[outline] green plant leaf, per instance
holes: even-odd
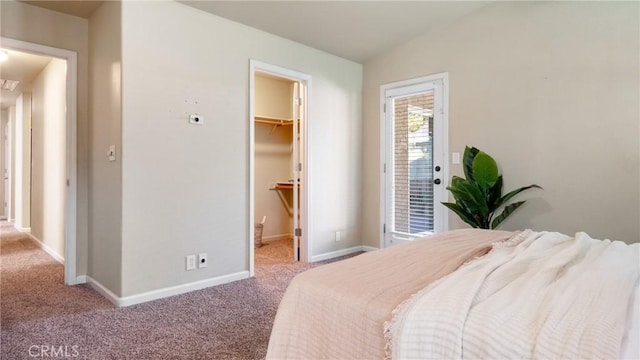
[[[495,161],[491,156],[481,151],[475,156],[475,157],[472,163],[473,174],[475,181],[479,186],[485,192],[489,189],[495,184],[498,179],[499,175],[497,163]]]
[[[474,218],[472,214],[470,214],[462,208],[457,204],[456,203],[452,203],[442,202],[443,205],[447,207],[453,211],[466,223],[470,225],[475,228],[479,228],[480,227],[476,220]]]
[[[458,188],[448,187],[447,189],[451,192],[457,204],[459,204],[461,208],[465,209],[467,211],[471,214],[476,214],[480,212],[480,206],[475,198],[468,191]]]
[[[463,168],[465,177],[469,182],[474,183],[475,181],[473,170],[472,165],[473,167],[473,161],[476,155],[481,151],[474,147],[466,146],[463,156]]]
[[[528,189],[535,188],[543,189],[539,186],[535,184],[531,185],[519,188],[508,193],[498,200],[496,207],[497,208],[505,204],[512,198],[518,194]]]
[[[505,207],[502,213],[498,216],[494,218],[491,224],[491,229],[496,229],[500,224],[503,221],[510,215],[518,208],[526,202],[524,201],[520,201],[509,205]]]
[[[458,189],[467,193],[472,200],[473,203],[479,212],[476,214],[482,218],[487,218],[489,214],[489,210],[486,202],[486,198],[481,190],[477,185],[467,182],[461,182],[458,187]]]
[[[457,176],[453,176],[452,179],[451,183],[451,187],[457,187],[459,183],[463,182],[467,182],[467,180]]]
[[[487,196],[487,202],[489,210],[492,213],[500,207],[499,202],[502,195],[503,179],[501,174],[498,179],[494,185],[489,189]]]

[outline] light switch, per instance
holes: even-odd
[[[116,146],[114,145],[110,145],[109,148],[108,153],[108,157],[109,161],[115,161],[116,159]]]
[[[453,152],[452,155],[452,164],[460,164],[460,153],[458,152]]]

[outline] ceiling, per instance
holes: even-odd
[[[51,0],[39,1],[17,0],[22,2],[60,12],[88,19],[93,11],[101,5],[104,1],[86,0],[75,0],[69,1]]]
[[[0,63],[0,78],[7,80],[16,80],[21,81],[13,91],[2,90],[0,96],[0,107],[3,109],[14,104],[17,97],[22,91],[29,91],[31,82],[46,66],[53,58],[44,56],[30,54],[9,50],[9,59],[4,62]]]
[[[262,30],[359,63],[364,63],[402,43],[459,18],[484,6],[493,1],[433,1],[429,0],[415,1],[244,1],[198,1],[178,0],[183,4]],[[86,0],[64,1],[51,0],[47,1],[35,1],[19,0],[26,3],[85,18],[89,18],[91,14],[103,1]]]
[[[217,15],[336,55],[362,64],[398,45],[487,5],[491,1],[190,1],[178,0],[182,3]]]

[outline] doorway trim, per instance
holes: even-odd
[[[254,246],[255,222],[255,123],[255,73],[260,72],[295,81],[305,82],[307,90],[306,96],[305,123],[301,135],[303,157],[302,162],[302,180],[300,184],[301,188],[299,199],[301,206],[300,226],[302,230],[301,240],[299,244],[301,262],[310,262],[310,246],[313,241],[310,237],[311,219],[308,199],[311,192],[310,169],[310,151],[308,131],[312,110],[312,77],[307,74],[252,59],[249,60],[249,116],[248,120],[249,134],[249,208],[248,220],[249,248],[249,269],[251,278],[255,275],[255,250]]]
[[[380,86],[380,100],[379,104],[380,124],[380,188],[379,237],[379,248],[386,248],[384,223],[386,222],[386,203],[387,199],[386,188],[386,179],[385,164],[387,160],[387,141],[388,133],[385,108],[386,104],[386,92],[392,89],[406,87],[439,80],[443,83],[442,89],[443,93],[442,114],[442,141],[443,153],[441,158],[444,164],[442,178],[443,189],[447,187],[449,182],[449,137],[448,133],[449,93],[449,83],[448,72],[444,72],[431,75],[384,84]],[[444,213],[443,224],[444,231],[449,229],[448,213]]]
[[[77,52],[13,39],[0,36],[0,43],[4,49],[58,58],[66,61],[67,70],[66,75],[66,161],[67,187],[65,197],[65,244],[64,281],[66,285],[74,285],[85,281],[79,281],[77,274],[77,250],[76,242],[77,220],[77,97]]]

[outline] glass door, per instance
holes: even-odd
[[[385,177],[385,222],[384,227],[385,245],[395,244],[435,233],[444,230],[444,217],[446,213],[440,203],[446,199],[443,173],[444,162],[443,131],[443,92],[442,79],[413,85],[389,89],[385,91],[386,160],[384,165]]]

